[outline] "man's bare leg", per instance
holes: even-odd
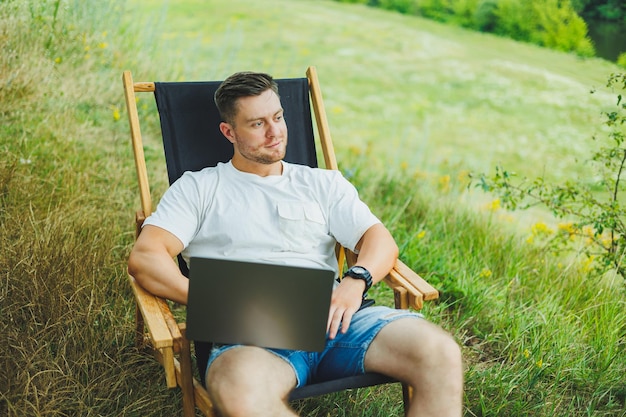
[[[460,348],[451,336],[437,326],[425,320],[413,318],[402,318],[386,325],[374,339],[365,356],[365,369],[386,374],[409,384],[413,389],[413,395],[407,415],[411,417],[460,417],[462,413],[463,369]]]
[[[296,386],[296,377],[292,368],[285,360],[263,349],[255,347],[238,347],[229,350],[220,355],[211,365],[207,374],[207,385],[209,394],[215,406],[224,417],[236,417],[243,416],[247,417],[260,416],[292,417],[297,415],[292,411],[287,402],[288,394]]]

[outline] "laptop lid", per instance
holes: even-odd
[[[187,339],[218,343],[251,345],[274,348],[313,351],[323,351],[326,337],[326,329],[335,272],[331,270],[229,260],[194,257],[190,259],[190,278],[187,311]]]

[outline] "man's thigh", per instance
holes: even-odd
[[[417,313],[380,306],[374,306],[361,310],[354,315],[347,333],[339,333],[335,339],[327,341],[327,348],[323,353],[316,372],[316,377],[321,380],[332,379],[348,376],[357,375],[369,370],[366,366],[365,359],[372,343],[379,338],[378,334],[393,322],[404,319],[420,321],[424,321],[421,315]]]
[[[365,357],[364,365],[367,371],[381,372],[404,381],[406,373],[415,371],[410,365],[415,365],[428,358],[429,352],[436,348],[438,341],[449,338],[448,334],[438,326],[424,319],[409,317],[403,317],[385,324],[371,343]]]
[[[296,377],[292,366],[282,358],[265,349],[251,346],[234,346],[223,349],[218,355],[213,356],[212,360],[207,369],[207,386],[209,387],[213,384],[227,384],[232,389],[252,389],[276,393],[282,396],[287,394],[296,386]]]

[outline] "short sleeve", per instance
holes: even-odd
[[[202,201],[198,178],[188,172],[171,185],[169,189],[165,192],[160,201],[155,212],[145,220],[144,225],[151,225],[159,227],[168,231],[173,234],[182,242],[185,249],[196,234],[201,223],[204,202]]]
[[[381,222],[371,211],[367,205],[360,199],[357,189],[336,170],[336,174],[332,180],[330,196],[331,200],[329,214],[330,232],[341,245],[355,252],[355,249],[357,244],[365,232],[372,226]]]

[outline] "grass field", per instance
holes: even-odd
[[[178,79],[220,79],[241,68],[264,70],[282,78],[302,74],[308,65],[318,66],[331,125],[339,147],[372,152],[380,165],[403,163],[411,170],[436,171],[447,165],[450,169],[488,170],[498,162],[530,175],[549,166],[550,175],[559,178],[570,177],[572,172],[583,175],[588,173],[573,161],[585,158],[589,139],[598,125],[599,109],[614,102],[602,90],[608,74],[617,70],[612,64],[596,59],[587,60],[487,35],[444,26],[430,21],[358,6],[316,1],[227,2],[171,1],[167,3],[134,1],[154,16],[163,16],[163,60],[173,62],[174,77]],[[150,78],[165,76],[154,69],[148,73],[136,75]],[[595,95],[588,94],[591,89],[599,89]]]
[[[614,276],[596,277],[584,262],[554,256],[527,241],[529,226],[545,213],[529,212],[521,216],[502,211],[488,195],[466,189],[468,172],[491,172],[498,163],[529,177],[541,173],[552,179],[594,180],[585,160],[604,132],[599,113],[614,106],[617,93],[606,90],[606,78],[619,68],[603,60],[581,58],[372,8],[321,0],[237,0],[101,1],[28,0],[0,2],[0,200],[0,274],[0,329],[7,343],[0,343],[0,416],[180,415],[180,392],[166,389],[158,365],[134,348],[134,307],[125,272],[125,261],[133,239],[133,212],[139,206],[122,93],[121,72],[129,68],[137,81],[220,79],[240,69],[265,70],[278,77],[301,76],[310,64],[317,67],[341,167],[396,236],[403,260],[440,288],[443,297],[423,310],[428,317],[451,331],[463,347],[466,366],[465,416],[626,416],[626,300],[624,281]],[[400,393],[396,388],[376,388],[297,403],[304,416],[401,416]],[[139,103],[150,169],[163,164],[153,103],[146,95]],[[163,170],[152,176],[155,197],[166,188]],[[391,303],[389,291],[380,286],[375,293],[378,303]]]

